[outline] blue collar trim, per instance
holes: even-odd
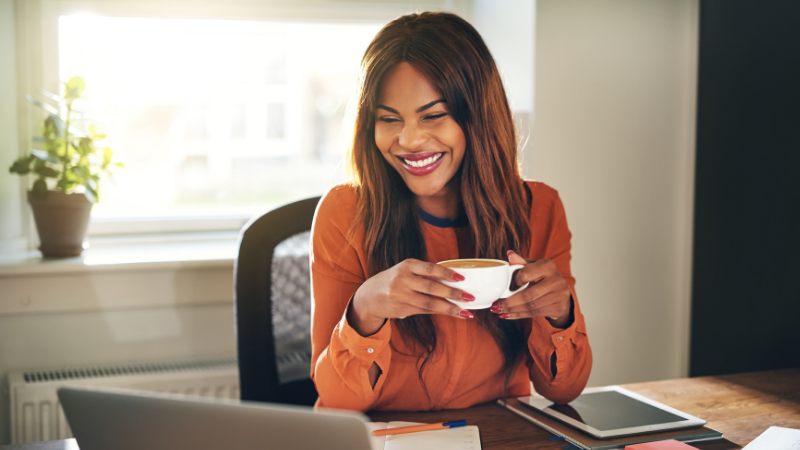
[[[467,216],[460,216],[453,220],[449,219],[441,218],[434,216],[419,208],[419,213],[422,220],[427,223],[436,227],[441,228],[455,228],[466,227],[468,224],[468,220]]]

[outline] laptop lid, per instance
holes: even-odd
[[[70,427],[81,450],[182,450],[221,450],[226,449],[249,450],[301,450],[370,450],[370,440],[366,426],[367,418],[360,414],[343,411],[316,412],[307,407],[256,403],[243,403],[238,401],[114,389],[63,387],[58,390],[58,396]]]

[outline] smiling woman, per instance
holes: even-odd
[[[403,16],[389,23],[377,34],[363,55],[353,143],[348,153],[352,180],[329,191],[319,204],[312,231],[313,377],[320,396],[318,406],[354,409],[416,410],[461,408],[503,397],[529,394],[531,380],[539,393],[559,403],[574,399],[586,384],[593,361],[570,270],[570,234],[558,193],[544,184],[522,180],[517,163],[517,140],[506,95],[493,58],[475,28],[454,14],[429,12]],[[504,259],[525,266],[514,275],[517,286],[530,285],[507,299],[496,301],[490,310],[466,310],[444,299],[476,300],[471,293],[441,283],[465,281],[463,276],[435,262],[466,258]]]
[[[438,217],[455,218],[460,211],[456,209],[458,202],[447,201],[459,188],[460,176],[456,176],[464,156],[466,143],[463,131],[450,114],[446,102],[424,76],[408,62],[403,62],[385,79],[376,113],[375,142],[386,160],[400,175],[405,183],[417,198],[420,208]]]

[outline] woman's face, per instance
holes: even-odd
[[[387,75],[383,82],[375,117],[375,141],[384,158],[401,176],[411,191],[418,197],[444,197],[454,189],[445,189],[460,167],[465,152],[466,142],[463,131],[451,116],[443,98],[424,76],[408,63],[403,62]]]

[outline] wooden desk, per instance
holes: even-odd
[[[727,439],[690,444],[702,450],[731,450],[744,446],[772,425],[800,429],[800,368],[786,370],[722,376],[670,380],[623,385],[623,387],[708,421],[708,426],[722,432]],[[499,406],[493,403],[479,405],[463,410],[456,410],[432,412],[372,412],[368,414],[374,421],[396,421],[439,422],[462,419],[479,426],[484,450],[514,449],[545,450],[556,450],[565,446],[564,441],[548,441],[552,435]],[[67,440],[7,446],[0,446],[0,450],[79,450],[73,438]]]
[[[772,425],[800,429],[800,368],[788,370],[670,380],[622,385],[630,390],[708,421],[708,426],[723,433],[725,439],[690,444],[702,450],[724,450],[740,448],[754,439]],[[495,404],[483,404],[464,410],[429,412],[425,413],[403,412],[373,412],[368,414],[373,421],[391,421],[442,422],[452,420],[466,419],[468,423],[479,425],[483,450],[517,449],[538,450],[561,449],[564,445],[563,441],[549,441],[551,434]]]

